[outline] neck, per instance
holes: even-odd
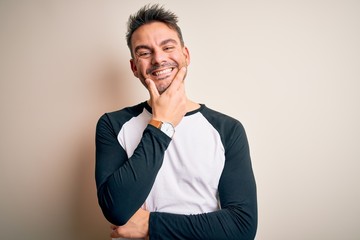
[[[186,112],[194,111],[195,110],[199,108],[200,108],[200,104],[197,103],[189,99],[187,99],[186,106]],[[151,107],[152,107],[151,100],[149,100],[151,99],[147,100],[148,105]]]
[[[200,108],[200,104],[197,103],[191,100],[187,99],[186,108],[187,112],[193,111],[199,108]]]

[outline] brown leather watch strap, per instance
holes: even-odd
[[[154,126],[155,127],[160,129],[162,125],[162,122],[157,120],[151,119],[149,123],[149,124]]]

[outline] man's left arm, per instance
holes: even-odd
[[[224,169],[221,176],[218,187],[221,209],[214,212],[192,215],[184,215],[155,212],[150,213],[149,228],[150,239],[226,239],[251,240],[255,238],[257,227],[257,203],[256,184],[252,167],[248,142],[244,128],[241,124],[237,124],[232,130],[228,141],[225,145],[225,155],[226,157]]]

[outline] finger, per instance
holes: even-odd
[[[178,84],[178,86],[180,86],[182,82],[183,83],[184,82],[187,70],[187,68],[186,67],[182,67],[178,72],[174,79],[176,84]]]
[[[148,87],[148,90],[150,94],[151,98],[155,98],[159,96],[160,96],[160,95],[154,82],[150,79],[146,79],[145,81]]]
[[[118,231],[119,231],[117,226],[116,228],[111,231],[110,236],[110,237],[115,238],[117,238],[121,237]]]
[[[110,227],[113,231],[114,230],[118,227],[115,225],[111,224]]]
[[[170,91],[171,89],[178,90],[180,86],[181,86],[184,81],[187,69],[185,68],[187,67],[182,67],[177,73],[177,74],[169,87]]]
[[[113,230],[110,235],[111,238],[116,238],[120,237],[118,233],[114,230]]]

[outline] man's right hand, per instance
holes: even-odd
[[[150,79],[146,79],[146,81],[150,95],[151,106],[152,108],[153,119],[165,122],[169,122],[176,126],[182,119],[186,113],[186,108],[187,98],[185,92],[184,80],[186,73],[186,67],[182,67],[178,72],[174,79],[168,88],[161,95],[158,91],[154,82]]]

